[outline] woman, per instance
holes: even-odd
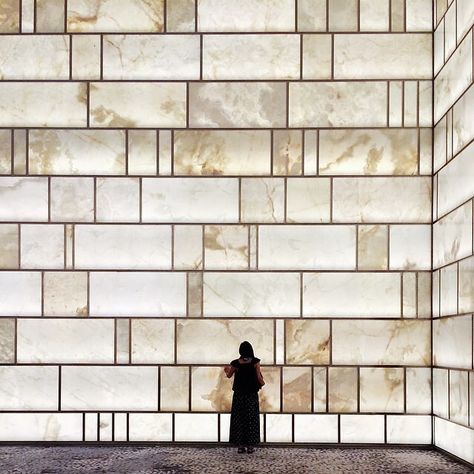
[[[232,401],[229,442],[238,446],[238,452],[241,453],[245,452],[246,448],[248,453],[254,453],[254,446],[260,442],[260,437],[259,402],[258,391],[265,384],[260,369],[260,359],[254,356],[252,345],[247,340],[240,344],[239,350],[240,358],[232,360],[231,364],[224,367],[224,371],[229,379],[235,373],[232,390],[234,391]]]

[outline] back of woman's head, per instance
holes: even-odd
[[[252,345],[248,341],[244,341],[240,344],[239,349],[239,354],[243,357],[254,357],[254,353]]]

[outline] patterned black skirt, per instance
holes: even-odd
[[[234,391],[232,401],[230,424],[229,443],[237,445],[255,445],[260,443],[259,397],[258,392],[252,393],[245,393]]]

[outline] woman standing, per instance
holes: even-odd
[[[258,391],[265,384],[260,369],[260,359],[254,356],[252,345],[247,340],[240,344],[239,350],[240,358],[232,360],[231,364],[224,367],[224,371],[229,379],[235,373],[232,390],[234,391],[232,401],[229,442],[238,446],[238,452],[241,453],[245,452],[246,448],[248,453],[254,453],[254,446],[260,442],[259,400]]]

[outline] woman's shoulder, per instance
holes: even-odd
[[[238,359],[235,359],[231,361],[230,365],[234,367],[239,367],[240,364]]]
[[[256,357],[253,358],[253,363],[255,364],[260,362],[260,359]]]

